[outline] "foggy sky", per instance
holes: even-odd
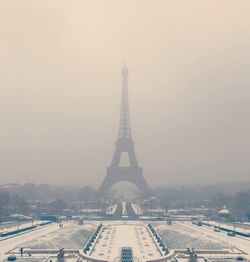
[[[47,0],[0,0],[0,183],[15,182],[25,182],[90,185],[98,188],[106,173],[106,167],[110,164],[114,150],[114,143],[117,138],[121,91],[121,68],[125,60],[129,68],[129,88],[132,129],[136,153],[146,179],[151,186],[159,185],[245,181],[250,179],[250,29],[250,0],[184,0],[180,1],[160,0],[156,1],[136,0],[123,1]]]

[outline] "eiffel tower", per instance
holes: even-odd
[[[140,192],[142,197],[146,197],[150,196],[150,192],[146,181],[143,176],[143,171],[141,167],[139,167],[138,163],[134,149],[134,143],[132,139],[130,124],[129,112],[128,93],[128,69],[125,64],[122,69],[122,95],[121,108],[119,129],[118,138],[115,144],[115,150],[113,158],[110,167],[107,168],[107,173],[100,187],[99,192],[99,197],[106,197],[108,194],[111,187],[115,184],[121,181],[127,181],[132,183],[136,185]],[[129,166],[120,166],[121,156],[124,152],[128,154]]]

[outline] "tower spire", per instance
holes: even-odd
[[[121,106],[120,119],[119,130],[118,139],[122,139],[120,138],[127,139],[131,139],[130,117],[129,114],[128,87],[128,75],[129,73],[128,68],[125,63],[122,68],[122,91]]]

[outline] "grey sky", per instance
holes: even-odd
[[[199,183],[211,183],[222,181],[250,180],[250,29],[250,0],[194,0],[170,1],[166,0],[152,1],[143,0],[131,1],[90,1],[78,0],[72,1],[52,0],[0,0],[0,169],[0,183],[11,182],[66,183],[99,186],[111,161],[118,129],[121,89],[121,66],[126,59],[130,71],[129,84],[131,117],[135,149],[146,178],[151,185]]]

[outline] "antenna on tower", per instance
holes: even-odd
[[[125,77],[127,77],[129,73],[129,72],[126,62],[124,62],[122,69],[122,75]]]

